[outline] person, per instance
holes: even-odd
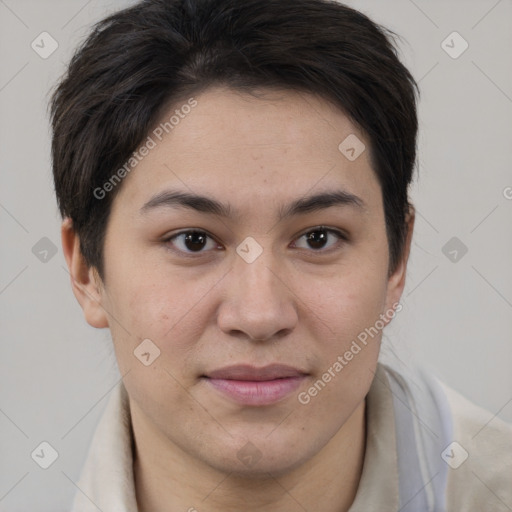
[[[400,311],[414,222],[414,208],[407,197],[416,157],[418,85],[399,59],[393,33],[352,8],[329,0],[145,0],[101,20],[73,57],[51,100],[53,173],[62,223],[62,243],[74,293],[90,326],[110,329],[121,378],[98,425],[78,485],[73,511],[135,512],[300,511],[345,512],[512,511],[512,428],[471,403],[421,369],[381,364],[379,357],[383,329]]]

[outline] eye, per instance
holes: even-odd
[[[313,229],[311,229],[298,238],[299,242],[302,238],[307,246],[301,246],[296,243],[293,245],[296,247],[309,249],[314,249],[314,252],[318,252],[330,249],[341,241],[346,241],[347,237],[340,231],[320,226]]]
[[[219,247],[218,243],[206,232],[199,230],[187,230],[175,234],[166,238],[164,241],[172,250],[189,255],[204,253],[209,249],[214,249]],[[313,249],[313,252],[328,252],[331,248],[348,239],[343,232],[330,228],[319,226],[306,232],[297,239],[298,241],[293,244],[293,247],[305,249]],[[300,241],[303,240],[302,246]]]
[[[167,244],[172,245],[177,248],[178,251],[190,254],[195,253],[206,252],[202,249],[214,248],[218,246],[216,242],[208,234],[203,231],[195,230],[188,230],[173,235],[164,240]]]

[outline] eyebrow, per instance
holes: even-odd
[[[199,212],[227,218],[240,218],[240,214],[235,211],[229,204],[225,204],[215,199],[205,196],[186,192],[169,190],[158,193],[145,203],[140,212],[144,214],[159,208],[182,208],[191,209]],[[301,198],[279,208],[278,217],[279,222],[290,217],[318,211],[332,207],[341,207],[350,206],[361,210],[365,209],[365,203],[361,198],[349,192],[342,190],[323,192]]]

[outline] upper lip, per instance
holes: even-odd
[[[287,365],[277,364],[273,364],[258,368],[254,366],[246,364],[236,365],[226,367],[211,371],[203,376],[213,379],[239,380],[256,381],[266,381],[281,378],[300,377],[306,375],[306,373],[296,368]]]

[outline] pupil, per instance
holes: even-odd
[[[194,251],[199,250],[203,248],[206,240],[204,234],[197,232],[186,234],[185,243],[188,249]]]
[[[322,248],[326,241],[327,236],[325,230],[323,231],[318,230],[311,232],[308,236],[308,243],[314,248]]]

